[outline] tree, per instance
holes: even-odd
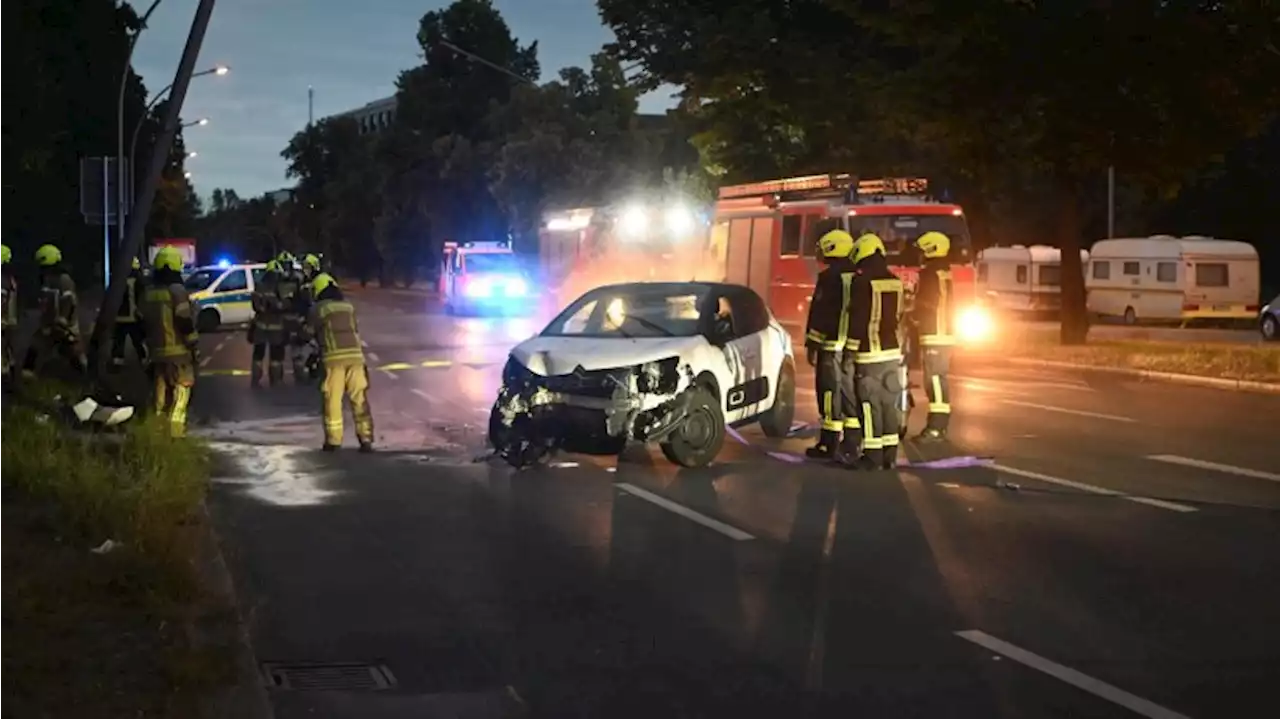
[[[59,244],[73,272],[84,282],[101,275],[101,227],[86,227],[79,213],[79,160],[83,157],[110,155],[115,152],[117,91],[128,44],[128,34],[138,28],[138,18],[130,6],[106,0],[29,0],[12,6],[8,60],[10,104],[4,115],[3,153],[6,159],[3,235],[20,266],[29,263],[36,247],[48,241]],[[138,76],[128,73],[125,100],[125,127],[130,129],[142,115],[146,92]]]
[[[1079,258],[1086,187],[1111,165],[1149,189],[1168,194],[1197,170],[1264,125],[1280,109],[1280,92],[1274,79],[1280,71],[1280,55],[1272,44],[1280,22],[1266,3],[1163,2],[1155,3],[1006,2],[991,0],[961,6],[924,0],[908,0],[872,10],[866,3],[848,3],[850,17],[915,58],[884,96],[924,117],[925,108],[943,108],[914,129],[917,139],[942,150],[953,162],[981,170],[989,178],[1032,174],[1043,181],[1058,245],[1063,250],[1063,342],[1082,342],[1087,332],[1083,273]],[[1212,63],[1186,49],[1215,47]]]

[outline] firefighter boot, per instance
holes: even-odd
[[[916,438],[917,441],[931,443],[941,442],[946,440],[946,430],[938,427],[926,427]]]
[[[253,361],[251,368],[251,386],[255,387],[260,387],[263,373],[263,369],[261,361]]]
[[[284,372],[283,363],[279,361],[271,361],[268,369],[269,385],[274,386],[282,382],[284,378]]]
[[[883,460],[881,468],[887,470],[893,470],[897,468],[898,445],[887,446],[883,450]]]
[[[861,455],[862,443],[862,433],[860,428],[846,426],[842,437],[839,452],[839,460],[842,464],[849,465],[856,464]]]
[[[360,441],[359,446],[359,452],[364,453],[373,453],[373,446],[371,441]]]
[[[839,433],[831,430],[822,430],[818,442],[815,446],[806,449],[806,456],[812,459],[835,459],[837,448],[839,444]]]

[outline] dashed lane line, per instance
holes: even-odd
[[[999,472],[1037,481],[1048,483],[1102,496],[1110,496],[1145,505],[1176,512],[1187,513],[1199,511],[1194,507],[1147,497],[1130,495],[1117,491],[1097,486],[1031,471],[1006,466],[994,463],[991,467]]]
[[[1000,402],[1004,404],[1060,413],[1126,423],[1137,423],[1135,419],[1121,416],[1059,407],[1055,406],[1009,399],[1001,399]]]
[[[628,483],[619,483],[614,486],[623,492],[644,500],[728,537],[736,541],[754,540],[754,536],[742,530],[715,519],[702,514],[659,495]]]
[[[201,376],[234,376],[232,377],[246,376],[250,376],[250,371],[241,369],[218,369],[206,370],[202,369],[200,373]]]
[[[1150,455],[1146,458],[1155,461],[1224,473],[1258,479],[1280,482],[1280,474],[1208,461],[1174,455]]]
[[[959,637],[1023,665],[1041,672],[1083,691],[1122,707],[1149,719],[1189,719],[1189,717],[1159,705],[1109,684],[978,630],[966,630],[954,632]]]

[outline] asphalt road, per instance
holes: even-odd
[[[655,451],[629,450],[621,460],[573,456],[529,472],[475,461],[506,349],[535,328],[533,321],[447,318],[419,295],[373,291],[355,294],[372,372],[372,398],[380,453],[322,455],[316,390],[292,385],[252,391],[246,373],[249,349],[240,333],[208,336],[193,414],[221,454],[213,511],[249,614],[257,658],[266,665],[335,663],[337,667],[292,667],[290,687],[270,690],[277,717],[824,717],[1272,717],[1275,680],[1280,676],[1280,397],[1231,393],[1096,375],[961,361],[957,371],[952,456],[987,457],[993,465],[936,470],[917,446],[899,471],[857,475],[798,459],[810,437],[771,440],[747,427],[709,470],[677,470]],[[815,420],[811,393],[801,393],[802,420]]]

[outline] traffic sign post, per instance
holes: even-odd
[[[130,176],[127,160],[121,173],[121,161],[113,157],[87,157],[80,160],[80,210],[87,225],[103,225],[104,286],[110,282],[111,251],[110,228],[116,223],[117,213],[122,212],[127,218],[130,203],[128,182],[121,188],[117,186],[120,178]]]

